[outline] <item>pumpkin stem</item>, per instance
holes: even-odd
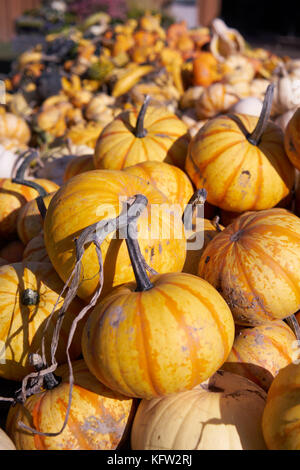
[[[24,157],[28,152],[28,156],[25,158],[24,159],[22,163],[19,167],[16,173],[16,178],[22,180],[24,180],[26,170],[27,170],[31,162],[38,157],[38,155],[37,151],[33,150],[29,150],[23,153]]]
[[[272,102],[274,91],[275,86],[272,82],[267,88],[263,104],[262,110],[255,128],[252,133],[248,133],[247,140],[252,144],[256,146],[258,145],[261,139],[262,135],[266,128],[270,115],[272,106]]]
[[[133,220],[130,220],[127,227],[126,240],[127,247],[129,254],[136,281],[137,286],[136,291],[139,292],[145,291],[151,289],[153,286],[148,277],[144,261],[137,238],[137,218],[142,211],[146,206],[148,202],[147,198],[142,195],[137,195],[134,210],[135,208],[135,214]]]
[[[135,129],[134,134],[137,138],[142,138],[146,136],[147,132],[147,131],[144,127],[144,120],[147,109],[151,98],[150,95],[146,95],[144,102],[142,106],[138,115]]]
[[[293,314],[285,319],[287,323],[294,332],[295,335],[298,341],[300,341],[300,327],[295,315]]]
[[[189,231],[193,229],[192,224],[192,222],[194,210],[200,206],[203,206],[206,200],[207,196],[207,191],[203,188],[196,190],[195,192],[190,199],[185,208],[183,213],[182,220],[183,223],[186,231]]]

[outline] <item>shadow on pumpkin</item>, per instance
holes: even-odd
[[[274,379],[274,377],[270,371],[263,367],[252,363],[246,362],[239,363],[237,362],[227,362],[223,364],[222,369],[226,371],[240,375],[250,380],[259,386],[266,391],[269,389]]]

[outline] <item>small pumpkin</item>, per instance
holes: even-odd
[[[226,300],[232,311],[236,322],[243,325],[255,326],[265,322],[288,317],[298,311],[300,307],[300,251],[299,247],[300,219],[289,211],[279,208],[255,212],[248,212],[238,217],[212,240],[205,249],[200,260],[198,274],[214,286]]]
[[[64,182],[68,181],[69,179],[78,174],[95,169],[94,163],[93,154],[86,154],[88,155],[83,155],[77,156],[71,159],[70,160],[67,164],[65,169],[63,178]]]
[[[284,139],[284,144],[287,155],[289,159],[296,169],[300,170],[300,106],[290,119],[285,130]]]
[[[206,87],[219,80],[220,80],[221,76],[218,65],[218,61],[211,52],[201,51],[197,55],[193,61],[193,85]]]
[[[24,432],[18,425],[19,420],[42,433],[55,433],[61,429],[65,418],[69,395],[69,373],[67,365],[62,366],[55,371],[61,379],[61,383],[51,390],[45,390],[28,398],[24,405],[18,404],[9,410],[6,425],[6,430],[13,440],[18,450],[115,450],[126,439],[135,409],[135,402],[131,399],[114,392],[98,381],[90,374],[83,360],[73,362],[74,381],[70,414],[68,422],[63,432],[56,436],[47,436],[34,434],[29,431]]]
[[[133,450],[183,450],[266,450],[261,428],[261,419],[266,400],[266,393],[257,385],[245,378],[229,372],[219,370],[208,380],[191,390],[167,397],[142,400],[139,405],[134,419],[131,434],[131,446]]]
[[[187,132],[187,126],[174,114],[163,108],[151,107],[149,104],[149,96],[145,101],[138,114],[135,110],[122,113],[104,128],[98,139],[95,150],[94,159],[95,167],[101,169],[106,169],[119,170],[143,161],[154,160],[173,164],[183,169],[186,156],[189,139]]]
[[[198,119],[203,120],[201,119],[211,118],[230,109],[233,105],[239,101],[239,97],[231,86],[225,84],[219,83],[215,83],[204,89],[204,90],[196,102],[196,112]]]
[[[99,380],[110,388],[128,396],[149,399],[176,393],[190,389],[208,378],[225,362],[233,343],[234,325],[231,313],[226,303],[215,289],[209,284],[196,276],[184,273],[167,273],[153,276],[149,279],[146,272],[137,239],[131,238],[131,223],[127,233],[126,241],[136,281],[115,288],[91,312],[83,332],[82,341],[82,352],[88,368]]]
[[[260,117],[241,114],[229,114],[217,117],[207,122],[200,130],[190,143],[185,168],[192,181],[197,188],[204,187],[208,192],[207,200],[212,204],[227,211],[242,212],[249,210],[261,210],[273,207],[291,191],[295,178],[295,171],[285,154],[283,131],[277,126],[268,120],[272,98],[273,88],[271,84],[266,96]]]
[[[29,127],[24,119],[12,113],[6,112],[8,113],[0,113],[0,138],[13,139],[17,140],[21,144],[28,144],[31,137],[31,132]]]
[[[236,337],[231,351],[222,369],[234,373],[239,374],[257,384],[262,388],[267,391],[279,370],[291,363],[295,358],[295,352],[296,336],[285,322],[279,320],[260,325],[253,328],[245,328],[241,329]]]

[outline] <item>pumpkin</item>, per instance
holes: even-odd
[[[275,86],[274,95],[274,99],[272,105],[272,115],[277,116],[297,107],[300,106],[300,78],[294,78],[289,76],[284,66],[280,66],[278,75],[274,79]]]
[[[72,158],[67,164],[65,170],[63,178],[64,182],[68,181],[69,179],[78,174],[95,169],[93,157],[93,155],[87,154],[88,155],[83,155]]]
[[[198,274],[198,268],[200,259],[204,250],[207,245],[223,228],[222,226],[216,226],[212,221],[205,218],[204,219],[197,217],[197,220],[194,216],[193,220],[195,225],[196,233],[199,237],[198,242],[200,243],[200,248],[196,249],[193,249],[193,246],[187,246],[187,251],[185,263],[183,267],[182,272],[191,274],[196,275]],[[187,234],[187,242],[191,244],[193,241],[197,241],[195,238],[195,231],[190,231],[192,232]]]
[[[200,51],[197,55],[193,61],[193,85],[198,86],[202,86],[206,87],[210,85],[214,82],[219,80],[222,77],[218,69],[218,62],[211,52]]]
[[[24,245],[20,240],[13,240],[3,245],[5,246],[0,249],[0,257],[5,259],[7,264],[13,263],[17,262],[22,261],[23,254],[25,246]]]
[[[3,143],[2,138],[0,141],[0,178],[9,178],[11,177],[16,164],[19,158],[19,156],[15,153],[11,151],[6,149],[6,147]]]
[[[261,419],[266,400],[266,393],[257,385],[245,378],[225,371],[217,371],[209,380],[191,390],[167,397],[142,400],[139,405],[134,419],[131,434],[131,446],[133,450],[204,450],[266,450],[261,428]]]
[[[222,78],[224,82],[229,84],[234,85],[241,82],[246,82],[250,83],[253,79],[255,75],[255,70],[252,64],[248,59],[248,58],[240,54],[234,54],[236,55],[231,55],[223,62],[222,67]]]
[[[40,347],[46,321],[52,311],[60,293],[64,286],[53,268],[49,263],[30,263],[24,262],[7,265],[0,267],[0,282],[2,295],[0,299],[1,330],[0,335],[1,343],[4,348],[5,362],[0,364],[0,376],[9,380],[21,381],[29,373],[34,371],[28,361],[28,354],[36,352]],[[83,307],[83,303],[79,299],[75,299],[69,308],[63,322],[62,331],[56,357],[58,364],[66,361],[65,349],[71,323]],[[50,346],[52,335],[62,301],[57,304],[54,316],[49,325],[45,338],[45,347],[47,358],[49,358]],[[81,352],[80,337],[83,324],[76,334],[76,337],[71,346],[71,358],[77,358]]]
[[[24,119],[12,113],[0,113],[0,137],[2,138],[18,140],[19,144],[28,144],[31,137],[31,132],[29,127]]]
[[[101,169],[106,169],[119,170],[137,163],[150,160],[163,161],[173,164],[183,169],[186,156],[189,139],[187,132],[187,126],[174,114],[163,108],[152,107],[148,107],[149,102],[148,98],[140,109],[139,114],[133,110],[122,113],[104,128],[98,139],[95,150],[94,159],[95,167]]]
[[[65,418],[69,395],[69,378],[67,365],[62,366],[55,371],[62,379],[61,383],[51,390],[45,390],[28,398],[23,406],[18,403],[15,407],[11,407],[8,414],[6,425],[6,430],[14,441],[18,450],[114,450],[123,442],[126,437],[134,414],[135,404],[133,400],[110,390],[94,378],[88,370],[83,360],[73,362],[74,382],[70,414],[66,428],[57,436],[50,436],[36,435],[31,432],[22,430],[18,425],[18,421],[22,421],[26,426],[34,427],[40,432],[58,432],[62,427]]]
[[[300,170],[300,106],[290,119],[287,125],[284,136],[284,142],[285,150],[289,159],[296,169]]]
[[[300,418],[299,413],[300,406],[299,399],[300,373],[300,369],[299,358],[293,363],[288,365],[279,371],[278,375],[274,379],[268,392],[267,400],[262,419],[262,427],[264,439],[269,450],[300,450],[299,422]]]
[[[89,147],[89,149],[94,149],[98,138],[104,126],[100,123],[91,121],[87,123],[80,123],[70,127],[65,136],[70,139],[73,144],[79,146],[83,145]]]
[[[44,234],[42,230],[41,232],[30,240],[27,244],[23,252],[23,261],[29,262],[33,262],[50,263],[50,258],[49,260],[48,254],[45,247],[44,238]]]
[[[276,117],[274,121],[281,129],[285,132],[287,126],[290,120],[296,112],[297,108],[294,108]]]
[[[129,396],[148,399],[180,392],[194,387],[209,377],[225,362],[233,343],[234,325],[231,313],[226,303],[215,289],[209,284],[196,276],[184,273],[168,273],[155,275],[148,278],[137,239],[131,237],[131,223],[126,240],[136,281],[115,288],[93,309],[88,318],[82,335],[82,348],[83,356],[90,371],[103,383],[112,389]]]
[[[144,256],[148,264],[157,271],[181,271],[184,263],[186,246],[181,219],[181,213],[167,208],[170,203],[165,195],[141,178],[123,171],[95,170],[75,176],[64,184],[53,197],[48,208],[44,224],[45,244],[50,260],[62,279],[66,282],[75,264],[75,246],[72,239],[88,226],[107,218],[118,216],[125,201],[137,194],[144,194],[149,200],[149,208],[143,214],[139,221],[139,238]],[[104,268],[104,277],[103,294],[109,292],[113,286],[134,280],[126,247],[125,241],[109,235],[101,245]],[[84,277],[77,292],[80,297],[87,299],[95,292],[98,284],[98,262],[95,247],[91,244],[86,250],[82,261]]]
[[[28,202],[19,209],[17,220],[17,229],[18,235],[21,241],[26,245],[27,245],[29,241],[40,233],[43,227],[43,218],[38,207],[37,200],[35,199]],[[47,209],[53,196],[56,193],[54,192],[43,197],[43,203],[45,208]]]
[[[142,178],[165,194],[172,204],[180,204],[182,211],[194,193],[192,184],[187,175],[181,170],[173,165],[164,162],[149,161],[145,162],[142,162],[124,169],[124,171]]]
[[[239,101],[239,97],[230,85],[219,83],[215,83],[204,89],[204,90],[196,102],[196,113],[199,120],[202,120],[207,118],[211,118],[218,114],[226,111]]]
[[[208,192],[207,200],[212,204],[228,211],[239,212],[267,209],[273,207],[289,193],[294,184],[295,172],[286,155],[284,148],[282,130],[273,123],[268,121],[272,97],[272,86],[268,90],[260,118],[242,114],[229,114],[217,117],[207,122],[200,130],[190,143],[186,163],[186,170],[192,181],[197,188],[204,187]]]
[[[289,211],[279,208],[255,212],[248,212],[238,217],[209,243],[204,251],[199,264],[198,274],[209,282],[218,290],[228,303],[237,323],[251,326],[258,325],[266,321],[286,318],[299,310],[300,306],[300,251],[299,247],[300,219]]]
[[[285,322],[279,320],[260,325],[253,328],[245,328],[241,329],[236,337],[231,351],[222,369],[234,373],[244,376],[267,391],[275,377],[281,369],[290,363],[295,359],[295,350],[296,338],[293,332]]]
[[[13,442],[12,441],[4,431],[0,428],[0,450],[10,451],[12,450],[16,450],[16,448]]]
[[[261,114],[263,104],[261,100],[259,98],[253,97],[250,97],[242,99],[233,105],[230,111],[234,113],[241,114],[245,114],[249,115],[258,116]]]

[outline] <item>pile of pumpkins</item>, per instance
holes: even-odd
[[[130,448],[134,450],[266,450],[300,450],[300,381],[298,312],[300,305],[300,193],[297,174],[300,169],[300,61],[278,57],[262,49],[252,49],[238,32],[217,19],[209,29],[188,30],[185,23],[175,24],[164,31],[159,16],[147,13],[138,21],[129,19],[124,25],[114,25],[106,18],[101,30],[94,27],[94,41],[86,37],[78,26],[65,39],[64,34],[47,37],[48,53],[39,45],[18,58],[7,81],[6,103],[0,110],[0,379],[16,383],[15,397],[0,397],[11,401],[4,430],[0,433],[0,448],[24,450],[108,450]],[[49,46],[71,41],[60,63]],[[53,77],[58,68],[61,73],[59,88]],[[44,100],[45,86],[50,95]]]

